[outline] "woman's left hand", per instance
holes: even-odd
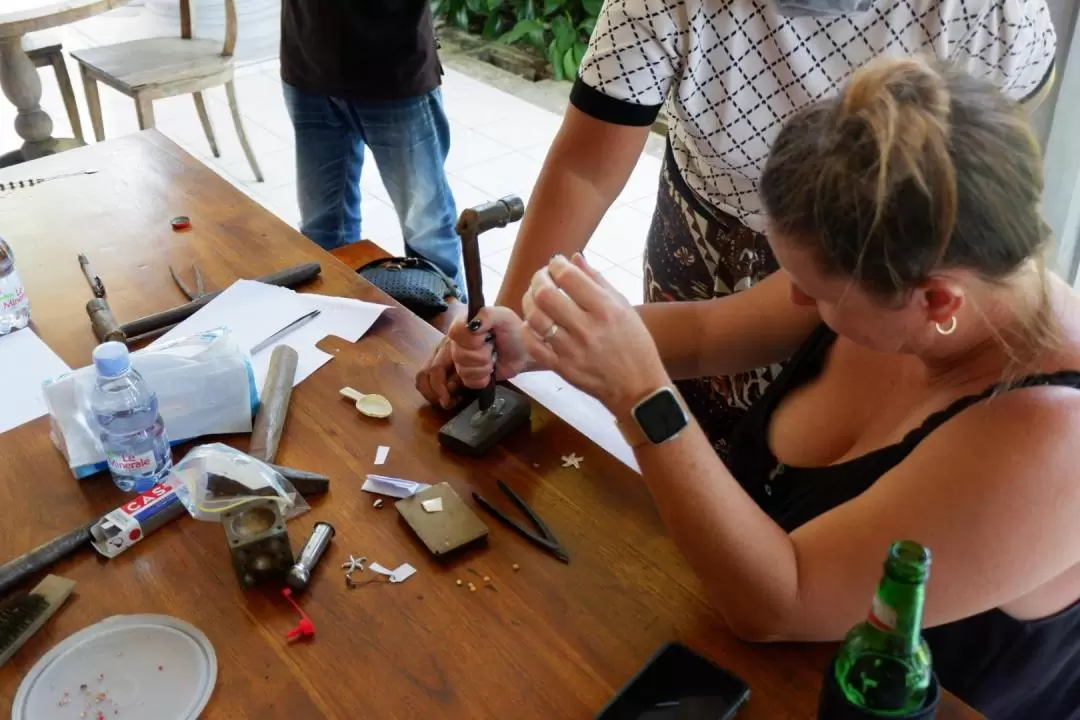
[[[641,399],[670,382],[650,333],[634,308],[598,273],[589,266],[580,254],[575,254],[572,262],[560,255],[553,258],[549,266],[537,272],[523,299],[526,327],[524,340],[526,348],[538,365],[556,372],[573,385],[598,399],[620,419]]]

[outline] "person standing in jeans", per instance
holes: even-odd
[[[361,239],[360,180],[366,149],[370,149],[400,222],[408,255],[430,260],[462,287],[460,240],[455,230],[457,213],[444,168],[451,136],[440,90],[442,69],[437,52],[429,0],[283,0],[281,54],[281,70],[285,99],[295,132],[301,232],[327,251]]]

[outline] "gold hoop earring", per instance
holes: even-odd
[[[944,326],[940,323],[935,323],[935,328],[938,333],[944,336],[952,335],[956,331],[958,322],[956,316],[952,316]]]

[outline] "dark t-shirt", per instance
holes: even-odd
[[[337,97],[348,100],[384,100],[416,97],[439,87],[442,71],[438,57],[429,0],[283,0],[281,51],[282,80],[304,92]]]

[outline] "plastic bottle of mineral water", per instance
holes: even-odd
[[[167,439],[163,420],[159,412],[157,397],[137,371],[132,368],[127,347],[118,341],[100,344],[93,352],[93,360],[98,376],[91,398],[91,408],[100,428],[100,436],[110,471],[116,485],[124,491],[144,492],[162,480],[172,468],[172,453]]]
[[[15,267],[14,254],[9,245],[0,236],[0,336],[25,327],[30,322],[30,305],[23,284]]]

